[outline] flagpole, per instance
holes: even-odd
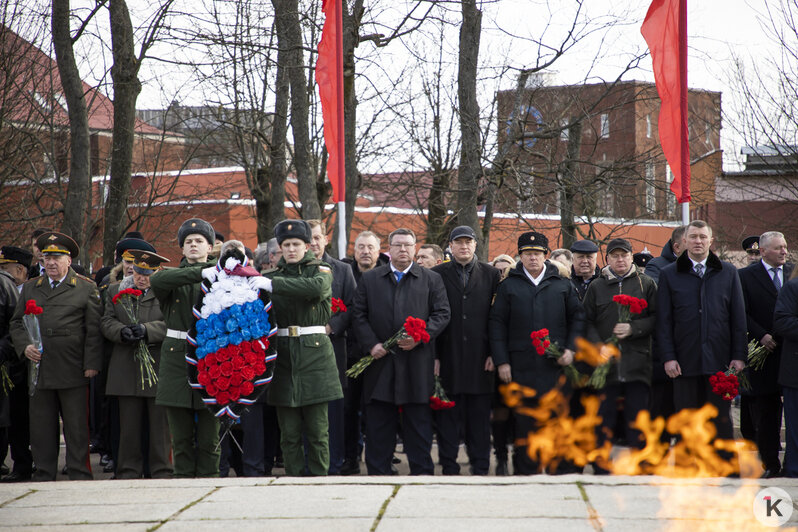
[[[338,207],[338,248],[339,260],[346,257],[348,237],[347,232],[345,199],[346,195],[345,143],[344,106],[343,61],[343,17],[342,10],[346,3],[338,0],[331,0],[337,2],[335,13],[336,33],[336,82],[338,86],[336,93],[337,99],[336,104],[339,118],[337,122],[338,144],[338,194],[339,198]]]
[[[690,213],[689,208],[690,202],[685,202],[681,204],[682,206],[682,224],[685,226],[689,224],[690,222]]]

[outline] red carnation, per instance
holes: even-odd
[[[220,366],[216,365],[210,367],[208,371],[211,378],[214,379],[218,379],[222,375]]]
[[[244,357],[246,364],[247,365],[251,365],[257,363],[257,361],[261,359],[261,358],[262,357],[257,354],[252,352],[247,352],[249,353],[245,353]]]
[[[240,388],[237,386],[231,386],[227,393],[229,394],[231,402],[232,401],[237,401],[241,396]]]
[[[220,377],[214,381],[215,384],[218,389],[223,391],[228,389],[230,385],[230,378],[228,377],[224,376]]]
[[[230,397],[228,393],[224,391],[220,391],[216,396],[217,403],[220,405],[224,405],[230,402]]]
[[[250,381],[255,378],[256,375],[255,370],[253,367],[248,366],[241,369],[241,375],[245,381]]]
[[[217,395],[219,390],[218,389],[213,382],[211,382],[205,386],[206,392],[211,396],[215,396]]]
[[[244,380],[244,378],[241,372],[235,372],[230,378],[230,382],[231,386],[240,386]]]
[[[221,374],[228,377],[233,374],[233,367],[232,363],[228,360],[228,361],[223,362],[220,367],[221,369]]]
[[[197,361],[197,368],[198,372],[201,372],[205,370],[206,368],[206,363],[204,358]]]
[[[236,356],[232,358],[231,362],[234,370],[240,370],[246,363],[245,357],[241,355],[236,355]]]
[[[37,315],[42,314],[44,308],[37,306],[36,301],[31,299],[26,302],[24,314],[31,315]]]
[[[254,370],[256,375],[261,375],[266,372],[266,367],[264,362],[260,361],[254,365]]]
[[[241,385],[240,387],[241,391],[241,396],[245,396],[244,397],[248,396],[254,391],[254,387],[253,383],[248,381],[244,381]]]
[[[210,366],[216,365],[216,355],[213,353],[211,353],[207,355],[201,360],[204,360],[207,367],[212,367]]]
[[[211,379],[208,373],[203,371],[198,373],[197,378],[197,382],[203,386],[207,388],[208,384],[212,383],[211,382]]]
[[[343,301],[339,298],[331,298],[331,310],[333,314],[340,312],[347,312],[347,308]]]

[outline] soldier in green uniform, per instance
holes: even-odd
[[[108,289],[108,300],[105,306],[101,324],[102,331],[106,338],[114,344],[108,367],[106,395],[118,397],[120,428],[118,459],[116,466],[116,478],[124,479],[141,478],[145,471],[142,444],[142,427],[148,427],[148,472],[152,478],[171,478],[173,468],[170,457],[170,436],[164,407],[155,404],[157,384],[148,380],[134,354],[140,341],[145,341],[153,358],[153,370],[157,373],[161,344],[165,336],[166,326],[157,300],[150,289],[150,276],[169,260],[152,252],[138,249],[129,251],[133,265],[133,275],[124,277],[121,282],[111,284]],[[112,299],[121,291],[130,288],[139,289],[142,293],[135,307],[135,325],[121,302],[114,304]]]
[[[24,283],[11,324],[13,342],[19,357],[25,356],[32,366],[39,361],[38,380],[30,398],[30,443],[36,470],[33,476],[33,481],[52,481],[56,479],[59,448],[59,411],[63,422],[66,445],[66,463],[70,480],[88,480],[93,479],[89,461],[88,392],[89,379],[97,374],[102,366],[102,338],[100,332],[100,302],[97,287],[92,280],[77,274],[71,267],[71,259],[80,253],[77,244],[66,234],[47,232],[38,237],[37,246],[44,255],[45,275]],[[43,347],[41,352],[33,346],[24,328],[23,319],[26,303],[31,300],[44,310],[38,317]]]
[[[198,392],[194,391],[189,387],[185,357],[187,332],[194,322],[192,307],[198,300],[203,269],[214,267],[214,263],[207,260],[215,240],[215,231],[208,222],[195,218],[182,223],[178,233],[178,240],[184,255],[179,268],[164,270],[153,274],[150,279],[151,289],[159,302],[167,329],[162,345],[156,401],[157,405],[166,407],[168,423],[172,438],[174,477],[219,477],[219,422],[204,405]]]
[[[325,329],[331,315],[331,294],[332,274],[330,266],[318,259],[309,249],[311,230],[306,222],[299,220],[285,220],[275,226],[274,233],[282,251],[282,256],[276,268],[264,272],[265,277],[250,278],[252,288],[266,289],[272,293],[273,311],[278,327],[276,342],[278,356],[273,380],[268,391],[268,402],[276,407],[281,434],[281,444],[287,476],[299,476],[303,474],[305,459],[302,441],[303,434],[308,440],[307,456],[309,473],[314,476],[326,476],[329,467],[328,402],[343,397],[333,348]]]

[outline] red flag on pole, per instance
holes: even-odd
[[[318,57],[315,70],[323,116],[325,145],[328,153],[327,173],[333,189],[333,201],[339,203],[345,200],[344,116],[343,95],[343,44],[341,0],[323,0],[322,10],[326,16],[318,49]]]
[[[674,176],[671,188],[680,203],[690,202],[690,157],[689,153],[687,108],[688,98],[687,71],[687,31],[686,0],[653,0],[641,28],[641,32],[649,47],[652,59],[656,87],[661,100],[658,128],[662,149]]]

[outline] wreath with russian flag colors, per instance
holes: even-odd
[[[248,405],[253,404],[271,381],[276,353],[269,340],[278,331],[270,316],[271,303],[267,292],[249,287],[248,278],[261,275],[248,264],[248,260],[238,249],[234,248],[225,253],[212,274],[204,276],[201,286],[203,292],[193,310],[196,321],[187,338],[188,344],[186,357],[189,385],[200,392],[204,403],[219,419],[227,417],[234,421],[238,420]]]

